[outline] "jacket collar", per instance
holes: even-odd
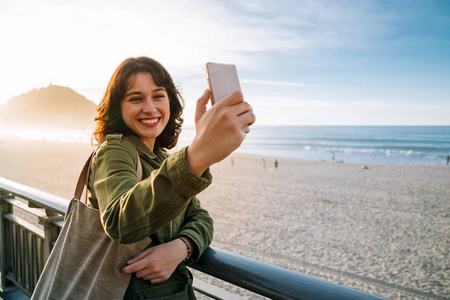
[[[136,148],[141,155],[149,157],[150,159],[154,159],[158,158],[161,162],[167,158],[168,157],[168,153],[164,150],[162,150],[158,148],[153,151],[149,149],[139,137],[135,135],[128,135],[124,137],[127,138]]]
[[[129,135],[124,138],[126,138],[134,145],[140,154],[148,156],[148,157],[153,159],[157,157],[157,155],[147,147],[139,137],[134,135]]]

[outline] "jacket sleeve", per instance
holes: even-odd
[[[213,238],[213,221],[207,211],[201,207],[200,202],[195,196],[187,208],[185,216],[185,220],[184,225],[178,234],[178,238],[183,236],[187,237],[195,244],[196,248],[192,255],[190,259],[185,262],[189,265],[198,261],[201,255],[208,247],[211,243]]]
[[[211,182],[211,176],[208,171],[201,178],[190,172],[186,159],[186,149],[181,150],[164,160],[159,169],[152,171],[149,177],[139,182],[136,173],[136,149],[132,143],[123,138],[119,142],[106,142],[99,148],[95,157],[91,174],[93,181],[94,192],[97,200],[103,226],[108,235],[113,239],[121,243],[132,243],[151,235],[167,223],[175,218],[186,210],[190,199],[207,187]]]

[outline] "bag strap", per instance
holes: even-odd
[[[74,195],[74,197],[80,200],[82,195],[85,188],[87,189],[89,175],[91,166],[96,152],[102,143],[101,141],[99,144],[93,151],[88,158],[79,176]],[[142,165],[137,149],[136,148],[137,164],[136,171],[138,179],[138,181],[141,181],[143,176]],[[87,204],[87,193],[86,191],[85,204]]]

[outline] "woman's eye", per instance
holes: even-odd
[[[165,95],[161,94],[159,95],[155,95],[154,98],[159,99],[160,99],[165,97]]]
[[[130,98],[129,101],[135,102],[138,101],[139,101],[143,98],[137,97],[132,97],[134,98]]]

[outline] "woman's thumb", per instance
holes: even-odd
[[[206,106],[209,101],[210,97],[210,91],[207,89],[199,99],[197,100],[195,118],[195,122],[197,123],[205,113],[207,109]]]

